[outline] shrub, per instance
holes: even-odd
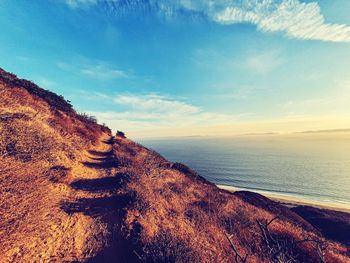
[[[54,183],[58,183],[62,181],[69,173],[71,169],[61,165],[57,165],[52,167],[45,173],[47,177],[48,177],[50,181]]]
[[[121,131],[118,130],[116,134],[116,136],[122,138],[126,138],[125,133]]]
[[[179,237],[171,235],[164,231],[159,231],[149,244],[148,242],[142,251],[145,252],[140,255],[140,259],[144,262],[165,262],[170,263],[191,262],[195,263],[200,261],[199,255],[193,250],[191,248],[187,242]]]
[[[79,114],[78,115],[78,119],[79,119],[84,122],[87,123],[95,123],[96,125],[97,121],[97,118],[95,116],[89,115],[86,113],[81,113]]]

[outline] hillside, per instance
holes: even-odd
[[[42,89],[31,82],[19,79],[14,75],[0,69],[0,238],[0,262],[349,262],[349,247],[326,238],[300,216],[287,208],[260,195],[247,192],[232,193],[218,188],[182,164],[169,162],[157,153],[142,146],[122,136],[112,136],[109,129],[96,123],[94,118],[77,113],[63,97]]]

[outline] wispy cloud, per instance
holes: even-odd
[[[263,32],[279,32],[291,38],[316,40],[338,42],[350,42],[350,25],[327,23],[317,2],[310,2],[306,3],[299,0],[218,0],[214,1],[210,0],[151,0],[147,1],[137,0],[123,1],[125,0],[112,0],[108,1],[98,0],[66,0],[68,5],[75,8],[80,6],[84,8],[94,5],[102,5],[115,14],[120,15],[130,12],[143,11],[147,10],[161,16],[168,18],[186,14],[192,17],[199,17],[214,21],[220,24],[227,24],[248,23],[256,25],[258,29]],[[100,10],[106,10],[105,8]]]
[[[114,98],[114,102],[118,104],[126,105],[134,109],[165,113],[171,113],[175,112],[178,114],[191,114],[200,112],[200,109],[197,107],[184,102],[173,99],[168,97],[162,96],[155,94],[148,94],[143,96],[133,95],[120,95]]]
[[[257,1],[250,1],[246,0],[243,5],[227,6],[223,10],[215,15],[214,19],[220,23],[234,24],[235,23],[249,23],[257,25],[258,29],[265,32],[282,32],[286,35],[294,38],[318,40],[340,42],[350,42],[350,26],[342,24],[334,24],[326,23],[324,17],[321,12],[320,6],[315,2],[307,3],[303,3],[298,0],[285,0],[273,1],[269,0]]]
[[[263,118],[255,114],[228,114],[217,112],[203,110],[202,108],[192,104],[183,99],[151,93],[142,95],[136,94],[126,94],[118,96],[112,96],[99,93],[94,96],[100,98],[101,100],[115,103],[117,108],[121,107],[120,110],[110,111],[91,111],[87,113],[97,117],[99,121],[105,123],[114,130],[123,130],[130,136],[135,138],[165,136],[179,136],[200,135],[223,136],[250,133],[263,133],[278,132],[285,133],[296,132],[306,130],[316,130],[329,129],[329,127],[344,128],[348,128],[350,123],[349,114],[344,111],[340,114],[337,112],[333,112],[328,109],[322,116],[318,115],[306,114],[310,111],[288,111],[289,107],[293,108],[303,106],[295,102],[288,102],[287,105],[279,105],[282,116],[275,118]],[[329,102],[320,100],[318,101],[306,101],[307,107],[314,105],[325,105]],[[343,92],[349,89],[344,88]],[[346,99],[341,102],[344,104]],[[341,103],[338,99],[337,103]]]
[[[272,71],[282,64],[282,59],[279,53],[280,52],[266,52],[249,56],[243,64],[244,67],[257,73],[263,75],[268,73]]]
[[[127,72],[123,70],[117,69],[108,65],[105,63],[99,62],[94,65],[91,64],[93,63],[87,63],[83,66],[79,67],[74,64],[67,63],[63,62],[58,62],[57,65],[60,69],[74,73],[78,73],[86,76],[92,78],[100,80],[108,80],[122,78],[128,78],[129,76],[128,72]]]
[[[69,7],[74,9],[75,8],[87,7],[93,5],[97,4],[97,0],[66,0],[66,3]]]
[[[278,106],[283,110],[287,110],[290,114],[296,114],[308,112],[309,113],[319,113],[323,114],[330,113],[340,113],[349,114],[350,112],[349,100],[350,94],[350,81],[336,81],[331,92],[321,94],[313,95],[314,97],[297,100],[290,100]]]
[[[49,89],[57,85],[57,83],[51,80],[44,78],[42,78],[37,81],[37,82],[39,85],[40,86],[44,88]]]
[[[87,67],[80,70],[80,73],[90,77],[95,78],[102,80],[105,80],[117,78],[127,78],[128,76],[127,72],[118,69],[110,68],[105,65],[100,65],[102,64],[91,67]]]
[[[114,97],[103,96],[103,99],[111,99],[114,103],[123,107],[124,111],[89,112],[99,118],[100,120],[113,126],[113,123],[123,124],[125,129],[130,130],[141,131],[146,128],[156,129],[155,127],[167,128],[182,127],[187,128],[196,126],[215,125],[223,124],[230,122],[236,121],[241,117],[238,115],[233,115],[204,111],[199,107],[191,104],[179,99],[151,93],[142,95],[131,94],[121,95]]]

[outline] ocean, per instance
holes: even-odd
[[[350,208],[350,139],[346,137],[312,135],[284,136],[273,135],[257,136],[241,136],[226,138],[200,137],[169,138],[163,139],[148,139],[138,140],[145,146],[155,150],[171,161],[185,164],[210,181],[219,185],[231,186],[258,192],[276,194],[329,205],[339,205]]]

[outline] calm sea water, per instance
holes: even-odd
[[[336,203],[350,206],[350,138],[344,138],[334,139],[311,136],[304,136],[287,137],[279,136],[245,136],[233,138],[217,138],[195,137],[176,139],[150,139],[139,141],[144,145],[157,151],[171,161],[184,163],[212,182],[218,184],[287,195],[308,200],[329,203]]]

